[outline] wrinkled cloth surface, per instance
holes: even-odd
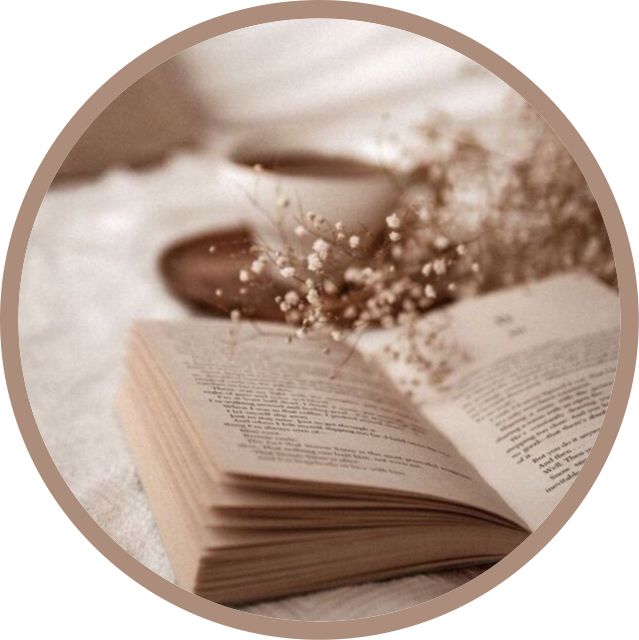
[[[26,384],[34,414],[49,451],[62,476],[91,517],[127,552],[167,580],[173,580],[172,571],[133,461],[122,434],[114,406],[115,395],[122,376],[122,362],[127,330],[135,318],[184,318],[189,312],[166,292],[156,270],[157,255],[169,243],[191,233],[252,219],[250,207],[238,206],[238,194],[231,189],[220,188],[221,170],[212,153],[178,155],[167,164],[147,171],[112,171],[95,180],[54,186],[46,196],[29,243],[21,285],[19,316],[20,345]],[[264,615],[294,619],[338,619],[369,616],[408,607],[446,592],[480,573],[479,568],[426,574],[395,580],[347,587],[251,605],[245,609]]]

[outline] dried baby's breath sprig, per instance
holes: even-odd
[[[275,249],[263,244],[254,248],[250,269],[243,269],[238,273],[241,281],[249,274],[248,286],[257,284],[269,270],[253,267],[258,264],[268,266],[281,280],[286,293],[274,295],[274,301],[287,322],[297,326],[292,339],[305,339],[311,332],[324,331],[333,341],[350,343],[368,327],[377,325],[387,328],[399,326],[410,328],[430,308],[447,302],[456,294],[458,281],[465,281],[475,277],[472,267],[473,261],[466,256],[466,247],[474,242],[472,238],[464,238],[464,245],[445,234],[437,215],[430,214],[428,225],[411,199],[405,199],[386,218],[386,231],[360,251],[360,237],[369,233],[363,228],[361,234],[346,236],[343,223],[339,221],[319,234],[316,227],[327,227],[325,219],[312,212],[305,212],[306,221],[315,227],[307,233],[314,237],[304,248],[291,244]]]
[[[468,246],[461,244],[460,254],[471,255],[473,271],[479,274],[477,291],[484,291],[544,277],[556,272],[576,268],[587,270],[609,284],[616,286],[616,274],[612,252],[602,216],[581,171],[561,141],[530,107],[524,107],[516,122],[516,135],[526,150],[514,159],[488,150],[475,136],[446,122],[422,127],[426,147],[440,150],[414,166],[412,185],[416,198],[421,200],[419,217],[429,224],[433,213],[439,220],[464,220],[477,241]],[[436,244],[443,248],[449,236],[444,232]]]
[[[441,382],[448,365],[428,363],[430,350],[417,352],[421,316],[457,298],[545,276],[560,270],[582,266],[612,285],[617,282],[612,254],[601,215],[580,170],[554,133],[532,111],[524,110],[518,123],[529,139],[528,152],[514,160],[489,150],[467,131],[452,131],[450,124],[432,123],[423,127],[424,157],[415,156],[410,172],[394,175],[403,187],[396,209],[387,214],[383,231],[375,238],[368,229],[348,230],[344,221],[331,222],[317,212],[305,210],[298,198],[296,211],[285,193],[279,193],[275,212],[268,212],[248,193],[249,200],[273,220],[283,240],[278,249],[261,243],[252,248],[249,262],[237,275],[250,297],[250,288],[276,276],[286,293],[273,295],[285,321],[297,327],[293,339],[302,339],[315,330],[325,332],[335,341],[342,342],[371,326],[406,327],[412,346],[405,358],[420,362],[432,378]],[[297,220],[290,238],[282,219],[283,211]],[[236,320],[243,308],[230,312]],[[436,345],[435,336],[426,340]]]

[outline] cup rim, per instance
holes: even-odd
[[[293,179],[364,180],[379,177],[387,173],[387,169],[373,163],[365,157],[359,154],[350,155],[343,152],[332,152],[307,146],[283,145],[279,146],[244,143],[235,146],[227,154],[227,160],[235,167],[248,171],[262,171],[268,175],[280,178]],[[320,172],[315,173],[310,169],[306,171],[290,171],[270,167],[280,159],[285,159],[289,165],[292,161],[303,162],[308,165],[317,164],[324,166],[331,164],[338,169],[330,172]],[[338,170],[342,167],[343,171]]]

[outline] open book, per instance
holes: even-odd
[[[564,494],[591,450],[606,409],[617,364],[619,318],[617,293],[586,275],[571,274],[459,302],[422,320],[425,324],[442,315],[462,355],[442,388],[430,386],[410,358],[389,357],[388,350],[402,350],[407,340],[401,329],[371,332],[356,347],[315,337],[288,343],[289,326],[203,319],[141,322],[134,327],[127,357],[127,375],[119,399],[122,420],[179,585],[220,603],[239,603],[438,568],[495,562],[515,548],[548,515]]]

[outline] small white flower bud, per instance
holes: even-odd
[[[329,295],[333,295],[337,293],[338,289],[334,282],[328,279],[326,279],[323,283],[323,287],[325,292]]]
[[[299,302],[299,296],[297,292],[292,290],[286,293],[284,297],[284,300],[288,305],[293,306],[297,305]]]
[[[329,247],[328,243],[324,240],[320,238],[316,240],[313,244],[313,249],[319,256],[322,260],[326,260],[328,256]]]
[[[264,267],[264,263],[261,259],[257,259],[252,262],[251,267],[251,271],[256,274],[260,274],[263,271]]]
[[[307,256],[307,266],[310,271],[314,272],[319,271],[322,267],[322,261],[319,255],[313,252]]]
[[[386,217],[386,223],[389,228],[393,229],[397,229],[401,226],[401,221],[399,217],[396,213],[392,213],[392,214]]]
[[[446,273],[447,268],[445,259],[441,258],[437,258],[433,263],[433,268],[434,272],[438,275],[442,275]]]

